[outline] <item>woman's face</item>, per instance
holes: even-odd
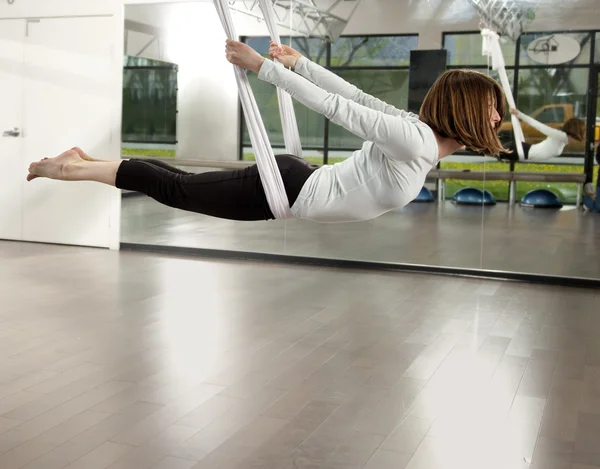
[[[490,98],[488,102],[488,107],[490,115],[490,121],[493,129],[495,129],[497,125],[501,120],[500,116],[497,110],[495,98]]]

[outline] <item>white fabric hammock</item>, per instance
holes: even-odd
[[[302,158],[302,149],[292,98],[287,92],[277,88],[278,100],[284,140],[287,154],[288,153]],[[279,36],[275,19],[275,14],[271,0],[258,0],[262,11],[271,39],[278,44],[282,44]]]
[[[499,75],[501,84],[510,107],[516,108],[515,102],[509,82],[505,67],[505,63],[501,49],[498,34],[491,30],[486,28],[481,31],[483,39],[482,55],[491,57],[492,65],[492,69],[497,71]],[[523,146],[524,136],[520,122],[517,116],[511,115],[511,119],[515,140],[517,152],[520,160],[524,158]]]
[[[243,110],[258,168],[261,180],[269,206],[276,219],[282,219],[293,218],[283,183],[265,127],[245,71],[238,66],[234,66],[235,74]],[[302,150],[291,96],[278,88],[278,95],[286,152],[302,158]],[[228,38],[232,40],[238,40],[235,31],[227,0],[213,0],[222,24]],[[258,0],[273,42],[281,43],[276,30],[276,24],[272,5],[269,0]]]

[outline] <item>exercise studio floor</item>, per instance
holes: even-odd
[[[236,222],[218,219],[165,207],[146,197],[130,196],[122,199],[122,242],[230,250],[369,261],[433,265],[437,266],[485,269],[600,279],[600,264],[590,259],[600,244],[600,216],[575,210],[573,206],[567,206],[561,210],[530,209],[502,204],[487,208],[468,206],[457,206],[448,201],[444,205],[416,203],[368,222],[339,224],[321,224],[297,220],[262,222]]]
[[[0,468],[5,469],[216,469],[483,469],[592,469],[600,466],[600,318],[596,291],[437,276],[348,271],[255,263],[217,262],[95,249],[0,242]]]

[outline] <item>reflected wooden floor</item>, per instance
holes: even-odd
[[[0,468],[5,469],[206,469],[292,468],[313,469],[483,469],[590,469],[600,466],[600,322],[596,291],[412,274],[371,273],[250,263],[211,262],[136,253],[0,242]]]
[[[261,222],[233,222],[181,211],[163,206],[146,197],[124,197],[122,209],[122,242],[244,251],[330,258],[482,269],[600,279],[600,264],[597,260],[597,248],[600,244],[600,217],[596,214],[577,211],[571,206],[562,210],[526,209],[515,205],[511,210],[506,203],[488,207],[456,206],[449,202],[442,204],[412,204],[397,212],[392,212],[369,222],[336,224],[321,224],[296,220]]]

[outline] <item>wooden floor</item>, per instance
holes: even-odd
[[[366,273],[251,263],[211,262],[136,253],[0,242],[0,469],[73,469],[317,469],[591,469],[600,466],[600,315],[596,291],[414,274]]]
[[[600,279],[600,265],[597,255],[600,244],[600,218],[597,214],[575,210],[572,205],[560,210],[530,209],[502,204],[490,207],[457,206],[449,202],[442,204],[410,204],[403,209],[367,222],[334,224],[322,224],[297,220],[261,222],[237,222],[218,219],[165,207],[146,197],[124,197],[122,208],[122,242],[244,251],[328,258],[428,265]]]

